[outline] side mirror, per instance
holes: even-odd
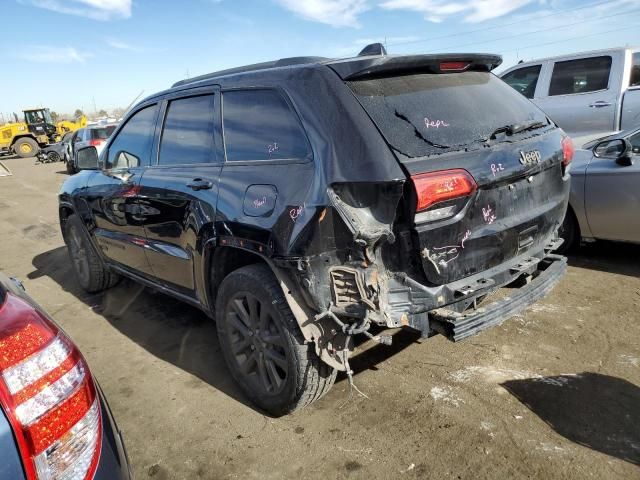
[[[593,150],[594,156],[600,158],[611,158],[616,160],[616,163],[622,166],[629,166],[633,165],[632,152],[632,146],[628,140],[624,139],[616,139],[612,140],[607,140],[596,144]]]
[[[98,170],[98,154],[96,148],[92,146],[90,146],[78,150],[76,153],[76,162],[78,170]]]

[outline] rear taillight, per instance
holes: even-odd
[[[89,141],[89,146],[99,146],[105,143],[105,140],[97,139],[92,139],[90,140]]]
[[[15,434],[28,479],[91,479],[97,467],[101,445],[101,417],[99,400],[87,364],[78,350],[62,332],[24,300],[11,294],[7,294],[5,301],[0,307],[0,317],[6,328],[0,335],[0,402],[4,407]]]
[[[458,211],[461,203],[477,189],[477,185],[474,179],[465,169],[453,169],[428,173],[418,174],[411,177],[415,188],[417,197],[416,212],[420,214],[420,221],[432,221],[449,217]]]
[[[575,148],[573,142],[570,137],[567,136],[562,139],[561,143],[563,155],[562,164],[564,168],[563,169],[565,172],[569,165],[572,160],[575,153]]]

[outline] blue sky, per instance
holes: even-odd
[[[289,56],[312,55],[335,57],[355,55],[366,43],[386,40],[389,53],[425,53],[463,51],[500,53],[504,56],[504,68],[519,60],[624,45],[640,46],[640,1],[634,0],[359,0],[3,0],[0,87],[0,113],[19,112],[25,107],[43,105],[61,113],[81,108],[88,112],[104,108],[125,107],[143,90],[144,96],[166,88],[179,79],[224,68]]]

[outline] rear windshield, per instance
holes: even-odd
[[[409,157],[421,157],[461,149],[470,144],[486,141],[497,128],[540,121],[547,124],[545,114],[523,96],[489,72],[465,72],[444,74],[418,74],[347,82],[393,149]]]
[[[116,127],[115,125],[110,125],[112,126],[108,126],[99,128],[95,128],[91,129],[92,135],[92,139],[99,139],[104,140],[108,139],[111,134],[112,134]]]

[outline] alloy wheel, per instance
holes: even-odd
[[[288,348],[282,329],[274,318],[273,308],[270,304],[262,302],[249,292],[239,292],[231,298],[227,304],[224,317],[230,348],[238,369],[242,376],[264,395],[275,395],[281,392],[285,387],[288,373]]]

